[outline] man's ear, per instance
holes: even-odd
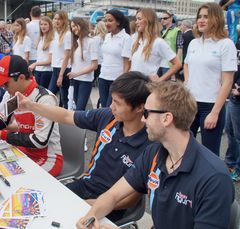
[[[172,124],[173,122],[173,116],[171,112],[166,112],[166,113],[162,115],[162,119],[164,119],[162,121],[164,126],[166,127]]]
[[[141,113],[144,111],[144,104],[141,104],[136,107],[135,108],[136,112]]]

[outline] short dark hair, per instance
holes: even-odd
[[[119,28],[120,30],[125,29],[126,33],[130,34],[130,27],[128,18],[124,16],[124,15],[121,11],[114,9],[112,9],[108,11],[107,10],[106,14],[111,14],[116,20],[119,24]]]
[[[130,105],[133,109],[142,104],[145,104],[146,100],[150,93],[149,88],[148,90],[147,84],[149,81],[147,77],[143,74],[141,72],[135,71],[130,71],[119,76],[112,84],[110,88],[110,92],[113,93],[117,93],[120,97],[124,99],[126,103]]]
[[[31,16],[36,17],[40,17],[41,15],[41,8],[38,6],[34,6],[32,7],[30,12]]]

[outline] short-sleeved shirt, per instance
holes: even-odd
[[[39,62],[47,61],[49,57],[49,54],[52,53],[53,46],[53,42],[51,42],[48,48],[49,49],[43,50],[44,41],[43,37],[39,42],[37,48],[37,57],[36,61]],[[51,64],[48,65],[36,66],[35,70],[38,71],[52,71],[52,69]]]
[[[63,42],[60,45],[59,42],[59,35],[56,31],[55,33],[53,43],[52,60],[52,64],[51,62],[52,67],[57,68],[61,68],[63,63],[64,55],[65,50],[71,50],[71,32],[69,31],[67,31],[64,36]],[[70,67],[70,65],[67,66]]]
[[[209,39],[205,39],[201,38],[194,39],[190,42],[185,60],[185,62],[188,66],[188,76],[187,87],[193,95],[197,102],[215,103],[221,87],[222,83],[222,72],[233,71],[237,71],[237,51],[235,46],[233,42],[228,38],[222,39],[217,41],[210,38]]]
[[[74,56],[72,66],[72,72],[78,72],[87,67],[90,66],[93,60],[98,60],[98,50],[99,52],[97,40],[93,38],[87,37],[83,39],[83,46],[82,48],[78,39],[78,46],[74,53]],[[94,78],[94,71],[74,78],[74,80],[76,80],[90,82],[92,82]],[[81,55],[82,51],[81,51],[83,48],[83,60]]]
[[[145,127],[143,128],[134,135],[125,137],[123,133],[123,127],[121,122],[116,122],[110,108],[104,108],[102,109],[97,109],[89,111],[76,111],[74,114],[74,119],[75,125],[81,128],[92,130],[97,132],[97,139],[87,173],[83,174],[79,181],[88,191],[88,196],[84,196],[85,199],[92,198],[96,198],[101,194],[108,190],[116,181],[124,175],[126,171],[130,168],[137,157],[143,152],[146,147],[150,143],[148,139]]]
[[[10,31],[6,30],[0,33],[0,53],[5,53],[6,49],[11,49],[13,41],[13,33]]]
[[[31,50],[31,41],[29,37],[27,36],[25,36],[23,41],[21,44],[18,38],[17,42],[13,45],[13,53],[14,55],[18,55],[24,58],[25,58],[25,54],[26,52],[30,52]]]
[[[129,58],[131,57],[131,53],[132,39],[130,35],[125,32],[125,29],[123,29],[118,33],[113,35],[109,32],[105,37],[102,47],[102,51],[103,59],[101,66],[101,72],[99,78],[100,78],[113,81],[114,80],[123,73],[124,67],[123,62],[123,58]]]
[[[131,70],[134,71],[139,71],[146,75],[149,75],[156,74],[159,68],[160,64],[163,59],[165,59],[169,61],[175,58],[176,54],[172,51],[171,47],[161,38],[156,38],[153,44],[151,53],[149,59],[145,60],[145,58],[143,54],[143,49],[146,44],[146,42],[141,41],[139,42],[139,46],[135,53],[132,56]]]
[[[153,221],[156,229],[188,229],[192,228],[205,229],[228,228],[231,205],[234,199],[234,187],[228,171],[223,161],[202,145],[199,144],[195,138],[191,134],[181,165],[172,173],[168,174],[165,163],[168,155],[167,151],[161,144],[153,144],[147,147],[144,153],[136,160],[135,164],[124,176],[128,183],[137,191],[141,193],[148,193],[149,195]]]

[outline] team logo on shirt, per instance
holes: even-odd
[[[155,172],[151,172],[148,176],[148,182],[147,184],[149,189],[154,190],[158,188],[159,186],[160,181],[159,183],[159,177]]]
[[[103,129],[100,134],[100,141],[105,144],[110,143],[112,140],[112,136],[110,131],[106,129]]]
[[[126,166],[130,168],[133,164],[133,162],[130,158],[129,156],[124,154],[124,155],[121,156],[122,161]]]
[[[182,205],[188,206],[192,208],[192,201],[188,199],[188,196],[184,194],[183,194],[180,192],[176,192],[175,198],[176,200],[179,204],[184,204]]]
[[[36,122],[36,128],[41,129],[43,126],[44,128],[44,121],[42,119],[38,119]]]

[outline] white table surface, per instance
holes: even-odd
[[[36,218],[33,221],[30,228],[35,229],[46,229],[57,228],[50,225],[54,221],[61,223],[60,229],[73,229],[77,227],[75,225],[78,219],[86,214],[90,207],[85,201],[80,198],[48,173],[30,159],[26,157],[18,160],[18,164],[25,170],[25,174],[15,175],[7,178],[11,185],[11,187],[6,186],[0,179],[0,190],[6,199],[19,188],[22,187],[31,189],[35,189],[43,192],[44,194],[46,205],[46,217]],[[104,218],[101,223],[111,223],[108,219]]]

